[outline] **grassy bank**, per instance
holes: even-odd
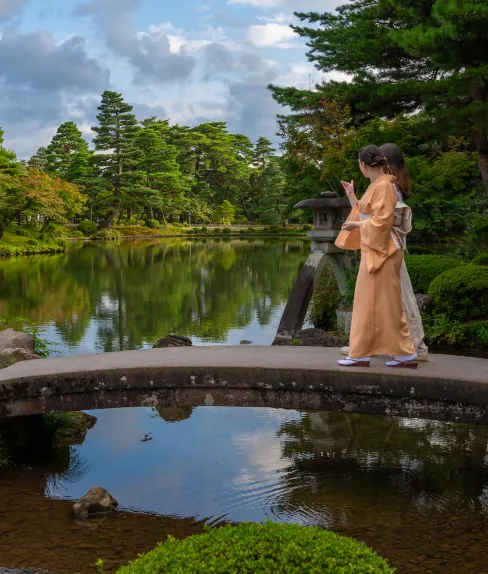
[[[117,225],[107,230],[99,230],[94,226],[52,226],[47,234],[33,230],[16,228],[6,233],[0,241],[0,256],[14,256],[55,253],[64,251],[67,241],[98,240],[114,240],[123,239],[181,237],[191,238],[196,237],[305,237],[311,226],[287,227],[193,227],[182,225],[149,226],[145,225]]]
[[[63,243],[59,240],[51,237],[42,237],[38,234],[32,235],[18,235],[14,233],[6,232],[0,241],[0,257],[5,256],[15,256],[37,254],[41,254],[58,253],[64,251],[65,247]]]

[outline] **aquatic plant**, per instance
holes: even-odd
[[[319,528],[288,524],[274,524],[269,521],[264,524],[244,524],[207,530],[202,534],[190,537],[181,541],[169,536],[165,543],[160,544],[157,548],[118,570],[118,574],[168,574],[175,573],[196,574],[202,572],[211,572],[215,574],[228,574],[235,571],[241,574],[278,572],[282,574],[300,573],[345,574],[393,574],[394,570],[372,550],[363,543]],[[103,573],[103,561],[98,561],[98,567]]]

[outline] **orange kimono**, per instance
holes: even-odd
[[[356,285],[349,348],[350,358],[360,358],[378,355],[408,356],[415,353],[407,321],[403,311],[400,273],[404,255],[403,250],[392,234],[395,206],[397,202],[396,194],[392,183],[396,179],[390,175],[383,175],[371,183],[364,195],[348,216],[348,221],[360,221],[360,228],[352,231],[341,231],[335,243],[340,248],[350,250],[361,250],[361,261]]]

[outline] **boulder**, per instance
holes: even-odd
[[[41,359],[35,352],[35,344],[34,339],[30,334],[22,332],[18,332],[12,329],[6,329],[0,332],[0,368],[4,368],[18,361]]]
[[[326,347],[342,347],[345,343],[343,339],[336,335],[317,328],[311,328],[299,331],[296,337],[298,340],[302,342],[303,346]]]
[[[157,341],[153,347],[154,348],[179,347],[183,347],[192,346],[192,340],[184,336],[180,336],[171,334],[166,337],[162,338]]]
[[[112,512],[117,508],[118,504],[117,500],[111,496],[109,492],[103,488],[98,486],[90,488],[90,491],[74,503],[73,510],[74,515],[79,518],[85,518],[93,514],[107,513]]]
[[[415,296],[419,310],[422,313],[427,310],[428,306],[430,302],[430,299],[428,295],[420,293],[416,294],[415,295]]]

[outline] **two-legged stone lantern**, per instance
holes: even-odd
[[[320,275],[326,263],[330,263],[334,272],[341,290],[345,287],[345,270],[348,266],[348,260],[344,252],[333,244],[340,231],[342,224],[346,219],[350,210],[350,204],[348,199],[339,197],[336,192],[325,192],[320,194],[319,198],[304,200],[293,207],[298,208],[314,208],[314,228],[307,236],[312,240],[311,253],[301,270],[292,290],[283,314],[277,333],[277,342],[281,339],[292,339],[302,327],[312,297],[315,281]]]

